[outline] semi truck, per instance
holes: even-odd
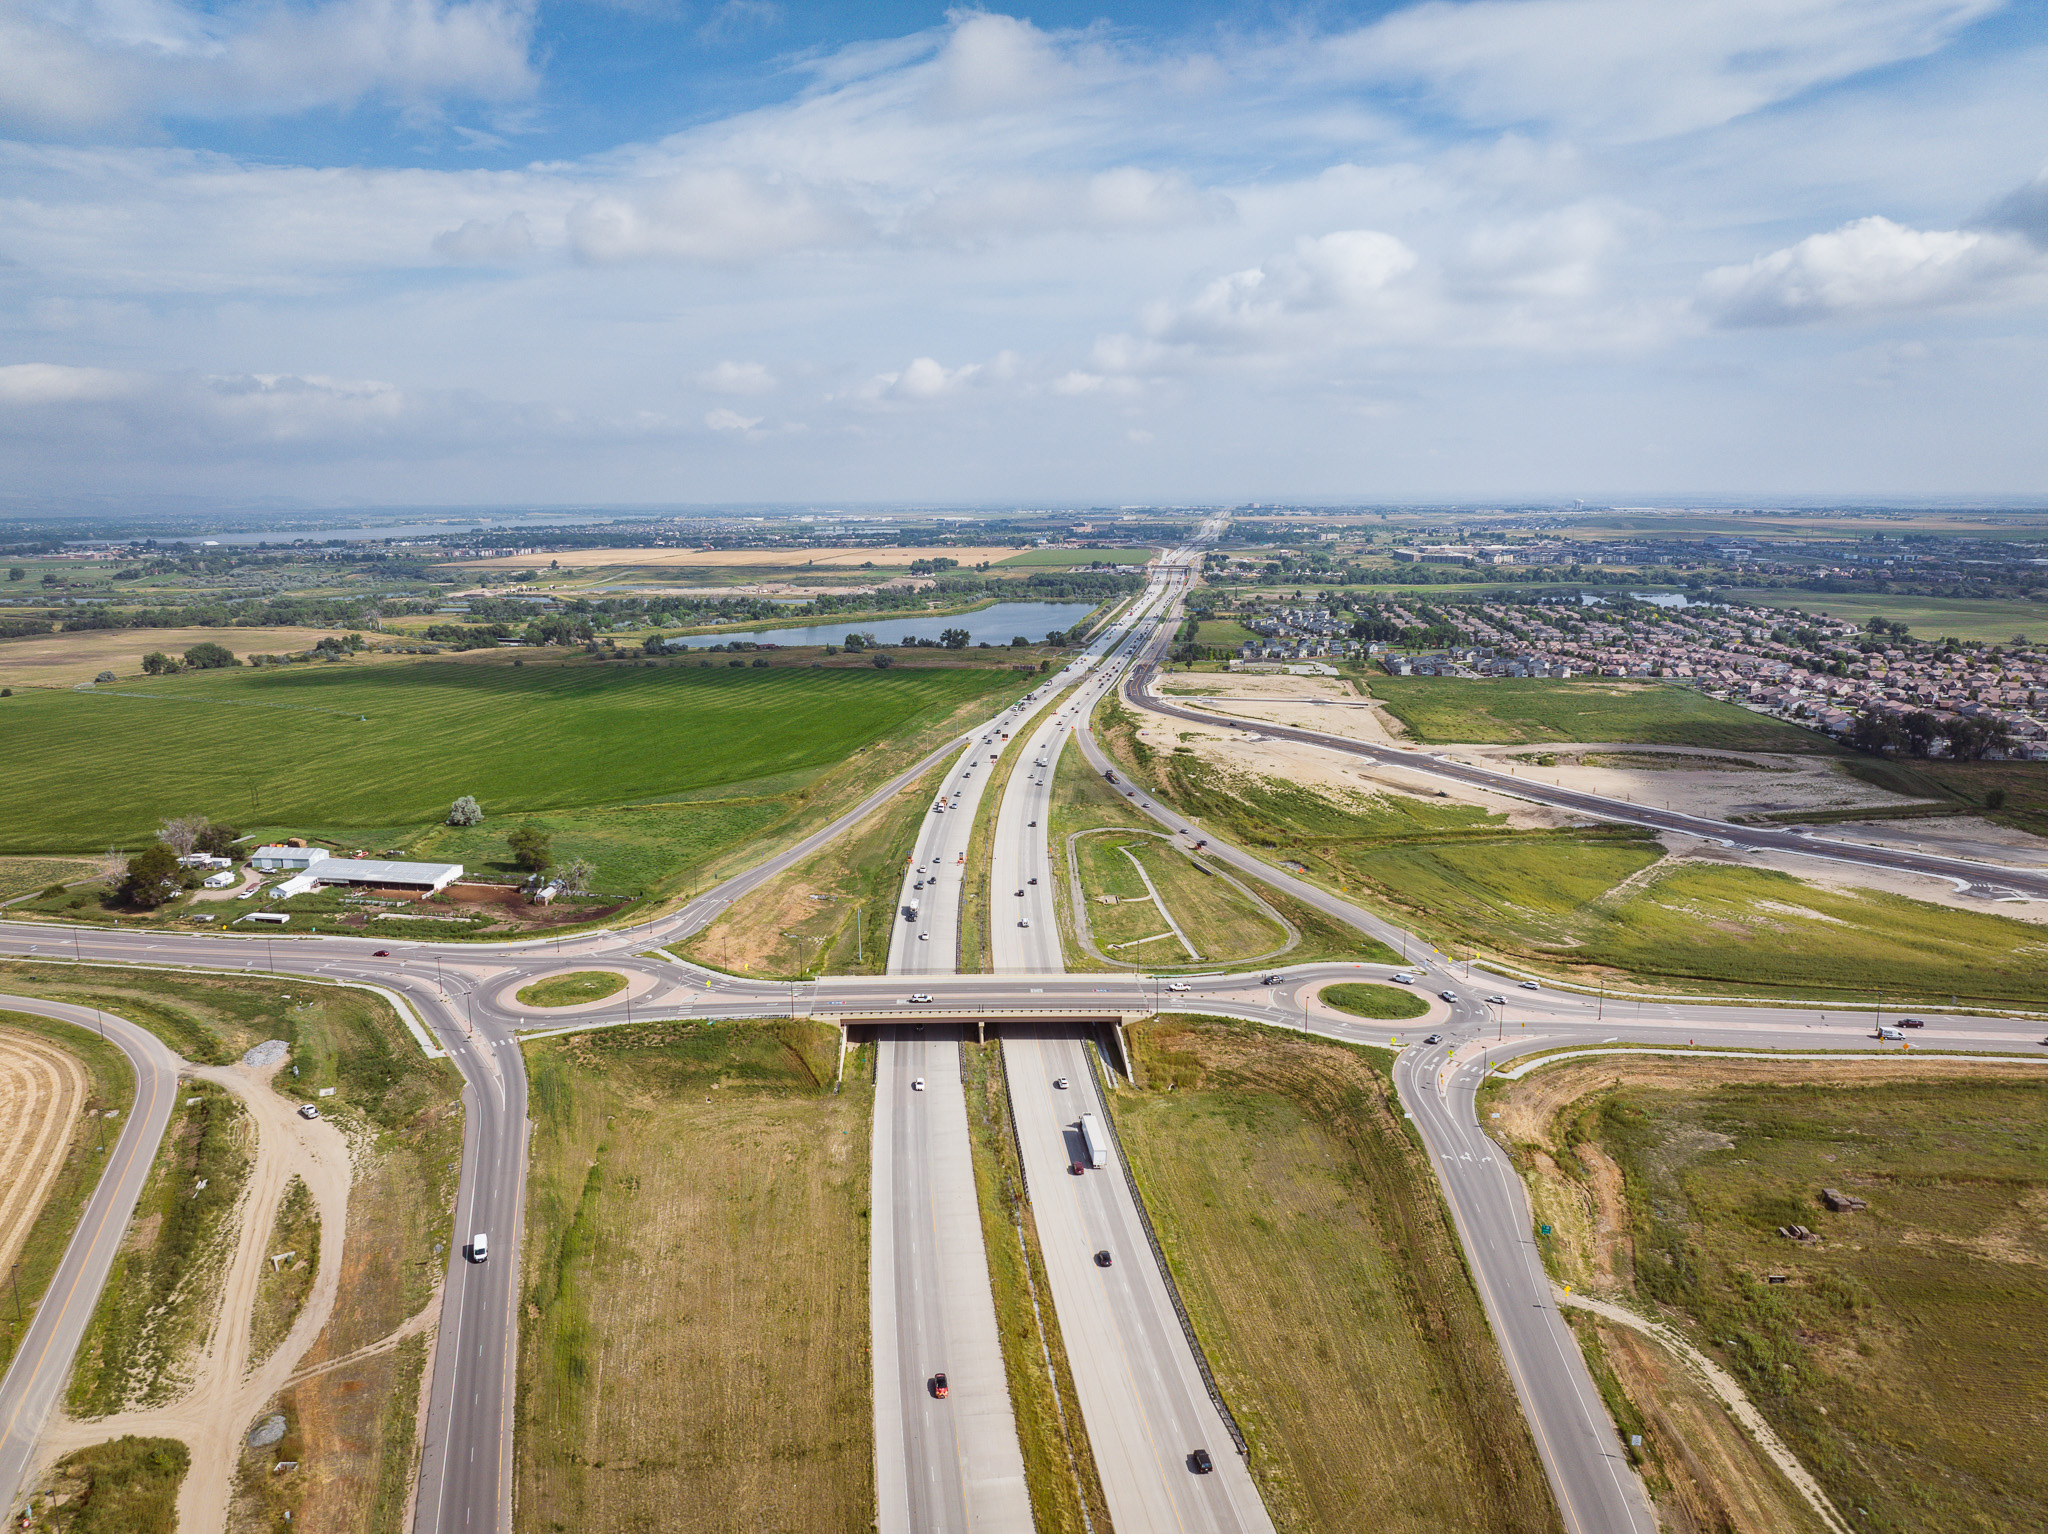
[[[1103,1128],[1092,1113],[1085,1113],[1080,1117],[1079,1125],[1085,1148],[1087,1165],[1094,1169],[1105,1169],[1109,1166],[1108,1142]]]
[[[920,902],[918,898],[914,897],[903,907],[903,914],[905,921],[917,922]]]

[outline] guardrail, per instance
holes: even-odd
[[[1097,1088],[1097,1099],[1122,1173],[1154,1259],[1203,1383],[1241,1458],[1249,1462],[1249,1446],[1220,1391],[1205,1352],[1182,1299],[1125,1152],[1111,1111],[1097,1046],[1091,1041],[1085,1045]]]

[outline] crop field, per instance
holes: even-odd
[[[872,1084],[867,1050],[849,1061],[845,1089],[832,1095],[837,1030],[808,1023],[718,1025],[660,1024],[538,1042],[528,1046],[534,1120],[520,1350],[516,1527],[525,1533],[630,1528],[833,1534],[869,1527],[875,1517],[867,1262],[868,1155]]]
[[[111,670],[126,680],[143,681],[142,656],[156,650],[178,656],[193,645],[208,642],[222,644],[237,655],[305,652],[327,635],[347,633],[343,627],[284,626],[280,627],[207,627],[80,630],[0,641],[0,683],[16,687],[65,687],[92,680],[101,670]]]
[[[1941,1529],[2036,1530],[2048,1521],[2048,1454],[2036,1422],[2048,1344],[2036,1321],[2048,1297],[2048,1137],[2043,1131],[2040,1077],[2022,1065],[1886,1064],[1853,1071],[1836,1065],[1721,1065],[1690,1061],[1622,1067],[1545,1081],[1548,1071],[1488,1097],[1517,1127],[1521,1161],[1539,1196],[1603,1210],[1609,1223],[1603,1287],[1678,1316],[1692,1341],[1729,1369],[1841,1510],[1868,1509],[1853,1524],[1880,1532]],[[1833,1212],[1819,1198],[1824,1186],[1867,1201],[1866,1210]],[[1550,1254],[1583,1272],[1586,1240],[1573,1231],[1572,1250]],[[1673,1464],[1683,1447],[1652,1435],[1651,1449]],[[1786,1240],[1779,1226],[1807,1227],[1817,1240]]]
[[[1821,736],[1679,686],[1616,681],[1524,679],[1401,678],[1373,676],[1368,688],[1420,743],[1516,744],[1555,741],[1684,745],[1726,750],[1835,753],[1839,749]]]
[[[691,573],[722,568],[773,569],[791,573],[814,567],[821,570],[858,570],[866,566],[893,571],[936,556],[953,559],[963,566],[1005,559],[1017,552],[1009,545],[974,546],[822,548],[766,547],[761,548],[665,549],[639,547],[572,549],[455,562],[467,569],[545,569],[558,564],[564,573],[601,568],[652,569]]]
[[[1728,601],[1745,605],[1792,609],[1865,624],[1873,616],[1908,624],[1913,638],[1927,642],[1945,637],[2002,644],[2020,633],[2036,638],[2048,633],[2048,604],[2008,599],[1972,599],[1909,595],[1847,594],[1774,590],[1729,590],[1725,594]]]
[[[1143,566],[1156,557],[1158,551],[1150,548],[1046,548],[1025,550],[998,561],[995,568],[1063,568],[1084,567],[1096,563],[1116,565]]]
[[[1130,1028],[1139,1091],[1117,1095],[1118,1131],[1219,1384],[1252,1445],[1251,1470],[1281,1531],[1551,1531],[1561,1528],[1543,1473],[1424,1155],[1405,1131],[1390,1086],[1364,1053],[1325,1041],[1219,1019],[1165,1016]]]
[[[0,852],[82,851],[142,843],[165,815],[203,813],[241,825],[345,832],[374,848],[398,833],[441,822],[456,795],[476,796],[499,837],[506,816],[689,797],[756,780],[820,774],[878,740],[943,716],[1016,680],[1006,672],[961,668],[869,670],[527,667],[422,662],[369,669],[188,674],[98,693],[50,692],[10,699],[0,769]]]

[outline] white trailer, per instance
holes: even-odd
[[[1083,1113],[1079,1125],[1087,1155],[1087,1165],[1094,1169],[1106,1169],[1109,1165],[1109,1149],[1107,1137],[1101,1125],[1092,1113]]]

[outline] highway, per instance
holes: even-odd
[[[1190,979],[1184,995],[1134,976],[1060,974],[1050,881],[1026,871],[1046,828],[1010,823],[1011,795],[1028,823],[1032,772],[1015,773],[998,818],[995,858],[1023,875],[1034,938],[1023,950],[1000,937],[990,946],[995,975],[952,975],[954,942],[920,942],[930,967],[877,977],[827,976],[808,986],[739,979],[645,953],[699,929],[737,898],[805,857],[960,747],[957,737],[812,836],[649,924],[567,940],[504,944],[393,943],[386,959],[364,938],[258,940],[0,921],[0,954],[56,961],[273,973],[370,986],[400,999],[424,1045],[449,1057],[465,1079],[464,1151],[443,1324],[436,1353],[415,1528],[418,1534],[510,1528],[511,1426],[527,1124],[519,1035],[564,1018],[535,1019],[509,999],[523,978],[596,959],[635,978],[632,1020],[809,1014],[876,1018],[967,1026],[1005,1016],[1059,1025],[1037,1047],[1054,1049],[1080,1018],[1143,1014],[1162,1003],[1392,1046],[1398,1030],[1338,1020],[1310,999],[1316,985],[1386,967],[1314,965],[1283,968],[1269,987],[1255,975]],[[1868,1013],[1674,1003],[1631,1004],[1512,989],[1506,978],[1459,979],[1410,934],[1211,836],[1208,853],[1418,958],[1427,987],[1457,998],[1440,1012],[1445,1043],[1424,1047],[1401,1033],[1396,1084],[1430,1151],[1566,1521],[1573,1534],[1648,1529],[1641,1490],[1618,1457],[1611,1427],[1556,1311],[1536,1259],[1520,1185],[1472,1118],[1478,1059],[1607,1039],[1895,1054],[1896,1046],[1871,1039]],[[1448,761],[1244,720],[1244,727],[1470,782],[1594,815],[1993,887],[2048,891],[2048,875],[1902,850],[1859,847],[1648,809]],[[965,1147],[946,1122],[958,1090],[920,1093],[922,1113],[899,1114],[913,1140],[881,1145],[878,1097],[877,1204],[886,1152],[893,1210],[939,1209],[937,1182],[915,1183],[915,1135],[926,1136],[925,1164],[953,1159],[930,1151],[934,1133]],[[1942,1014],[1916,1043],[2045,1058],[2039,1022]],[[1141,634],[1144,651],[1124,689],[1134,705],[1213,727],[1219,721],[1149,697],[1150,668],[1173,634],[1173,600],[1155,614],[1126,620],[1112,645]],[[1161,1365],[1144,1380],[1144,1414],[1159,1412],[1158,1453],[1202,1424],[1177,1415],[1171,1372]],[[0,1386],[0,1419],[13,1435],[34,1420],[37,1368],[18,1365]],[[908,1214],[889,1248],[925,1263],[926,1280],[953,1260],[939,1251],[937,1215],[922,1239]],[[1134,1282],[1112,1313],[1118,1338],[1146,1337],[1159,1308]],[[1030,768],[1047,781],[1075,714],[1070,703],[1054,736],[1032,731]],[[955,1444],[957,1486],[999,1485],[1005,1476]],[[81,1249],[65,1258],[84,1315],[99,1285]],[[1134,790],[1130,802],[1174,833],[1209,835]],[[891,1277],[891,1304],[914,1316],[935,1289]],[[93,1199],[118,1243],[120,1179],[108,1179]],[[1081,1206],[1079,1232],[1118,1235],[1114,1210]],[[1029,717],[1017,709],[971,733],[985,784],[989,732]],[[944,819],[956,871],[973,815],[947,810]],[[1056,1302],[1070,1339],[1089,1321],[1069,1318],[1072,1274],[1055,1279]],[[628,1020],[623,1004],[576,1015],[573,1026],[594,1028]],[[913,1324],[902,1346],[916,1355],[947,1315]],[[464,1248],[476,1230],[491,1234],[490,1262],[469,1264]],[[1085,731],[1074,737],[1097,771],[1106,765]],[[890,1082],[918,1063],[907,1053],[885,1064]],[[1487,993],[1512,998],[1506,1021],[1480,999]],[[1089,702],[1106,680],[1081,679],[1077,702]],[[1108,1200],[1111,1178],[1075,1178]],[[909,1004],[910,985],[921,983],[933,1002]],[[923,1438],[926,1419],[905,1413],[907,1430]],[[132,1043],[146,1054],[155,1041],[138,1030]],[[948,1081],[946,1068],[930,1068],[926,1085]],[[957,913],[958,882],[940,885]],[[1254,1511],[1225,1500],[1247,1526]],[[944,1457],[921,1443],[924,1466]]]
[[[67,1383],[76,1353],[118,1252],[177,1099],[177,1075],[183,1062],[151,1033],[123,1019],[85,1007],[22,996],[0,995],[0,1009],[34,1014],[102,1034],[125,1054],[135,1074],[136,1095],[59,1266],[0,1385],[0,1505],[15,1510],[42,1430]]]

